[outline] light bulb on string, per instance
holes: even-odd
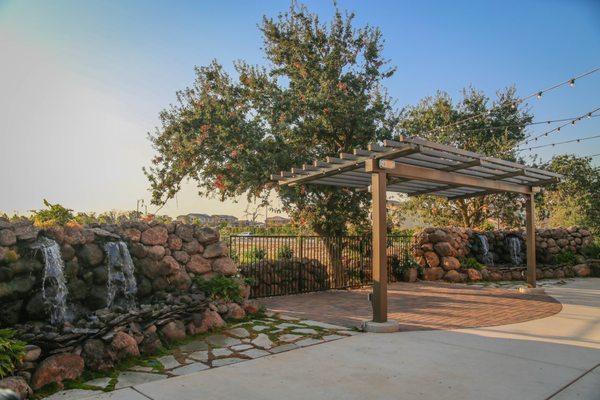
[[[538,100],[542,98],[542,96],[543,92],[539,91],[541,92],[538,92],[536,97],[537,97]]]
[[[572,79],[569,81],[569,85],[572,87],[574,87],[575,83],[575,79]]]

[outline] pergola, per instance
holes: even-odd
[[[270,177],[281,185],[320,184],[360,190],[370,190],[372,195],[372,215],[373,323],[387,323],[386,196],[387,191],[403,193],[413,196],[426,194],[440,196],[453,200],[504,192],[518,193],[526,196],[527,285],[533,289],[536,285],[535,235],[534,195],[541,186],[557,182],[562,175],[513,162],[487,156],[418,138],[400,137],[397,141],[385,140],[382,145],[370,144],[367,150],[355,149],[352,154],[342,153],[337,157],[328,157],[323,161],[317,161]]]

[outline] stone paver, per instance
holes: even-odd
[[[189,354],[188,357],[194,360],[199,361],[205,362],[208,361],[209,356],[209,352],[205,350],[201,350],[203,351],[197,351]]]
[[[163,366],[167,370],[181,366],[181,363],[172,355],[166,355],[168,356],[164,356],[157,359]]]
[[[344,336],[333,334],[334,335],[329,335],[323,336],[323,340],[328,341],[336,340],[344,338],[346,336]]]
[[[257,335],[257,337],[253,339],[251,343],[254,345],[262,348],[269,349],[272,345],[273,344],[269,337],[265,334],[262,334],[262,333]]]
[[[209,366],[205,364],[200,362],[196,362],[191,364],[173,369],[170,373],[176,375],[186,375],[192,373],[198,372],[210,368]]]
[[[244,359],[231,357],[232,358],[227,358],[217,359],[212,361],[212,365],[213,367],[217,367],[238,363],[244,361]]]
[[[315,335],[319,333],[314,329],[310,328],[300,328],[298,329],[293,329],[292,331],[293,333],[309,335]]]
[[[303,337],[303,335],[293,334],[285,334],[280,336],[279,335],[279,340],[285,342],[292,342],[299,339]]]
[[[235,345],[230,347],[231,350],[235,352],[243,351],[246,350],[251,349],[254,347],[250,344],[238,344],[240,345]]]
[[[199,340],[197,340],[186,344],[179,347],[180,350],[188,352],[192,352],[202,350],[206,350],[208,349],[208,345],[205,341]]]
[[[85,382],[86,385],[99,387],[101,388],[105,388],[110,382],[112,378],[108,377],[102,377],[100,378],[99,378],[88,381]]]
[[[300,347],[292,343],[288,343],[288,344],[281,345],[276,347],[274,347],[271,349],[269,350],[273,353],[279,353],[299,348]]]
[[[47,400],[75,400],[80,399],[102,393],[102,391],[93,390],[73,389],[65,390],[57,392],[43,399]]]
[[[217,347],[226,347],[234,345],[241,343],[242,342],[238,339],[233,338],[220,334],[216,334],[208,337],[206,340],[210,345]]]
[[[389,318],[399,321],[402,330],[452,329],[501,325],[537,319],[553,315],[559,312],[562,307],[558,301],[547,295],[520,294],[513,290],[429,282],[418,283],[390,283],[388,288]],[[345,291],[330,291],[260,299],[261,304],[274,311],[293,315],[304,320],[318,320],[329,324],[358,327],[363,321],[372,319],[372,308],[367,298],[370,288]]]
[[[250,334],[246,329],[239,327],[237,328],[235,328],[227,330],[226,333],[232,336],[239,338],[247,338],[251,335]]]
[[[262,332],[262,331],[270,329],[270,327],[265,325],[256,325],[252,327],[252,331],[253,330],[257,332]]]
[[[160,374],[138,372],[130,371],[125,371],[118,376],[118,380],[116,386],[115,384],[115,389],[118,389],[132,386],[157,380],[166,379],[168,376]]]
[[[216,357],[228,356],[232,354],[233,352],[230,350],[226,348],[216,348],[218,349],[213,349],[212,352],[213,356]]]
[[[265,356],[271,354],[267,351],[258,349],[251,349],[240,353],[251,358],[257,358]]]

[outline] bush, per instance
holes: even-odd
[[[39,210],[32,210],[32,218],[35,225],[39,227],[47,227],[55,225],[63,225],[74,219],[73,210],[66,208],[59,204],[51,204],[44,198],[43,203],[48,208]]]
[[[21,362],[25,353],[25,343],[14,338],[14,331],[9,329],[0,329],[0,378],[3,378],[11,374]]]
[[[220,299],[226,301],[241,302],[243,299],[241,293],[241,283],[235,278],[223,276],[216,276],[208,280],[205,279],[200,276],[195,278],[196,283],[201,290],[205,292],[206,296],[215,299]]]
[[[247,264],[263,260],[266,256],[266,252],[263,248],[254,247],[253,248],[246,252],[241,254],[240,259],[241,260],[239,260],[241,264]]]
[[[287,245],[283,245],[285,246],[280,247],[277,252],[277,256],[276,256],[278,260],[288,260],[292,258],[294,253],[293,250]]]
[[[582,251],[583,256],[590,259],[600,259],[600,244],[598,243],[593,243],[583,248]]]
[[[475,258],[470,257],[468,258],[464,258],[460,260],[461,266],[461,268],[467,269],[471,268],[480,271],[486,268],[487,267],[483,264],[479,263]]]
[[[576,256],[573,251],[569,249],[570,250],[565,250],[555,255],[554,260],[555,264],[560,264],[575,265],[577,262]]]

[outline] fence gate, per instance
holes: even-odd
[[[371,236],[337,236],[333,237],[311,236],[251,236],[235,235],[230,237],[230,253],[232,258],[239,263],[241,274],[251,282],[251,297],[262,297],[310,292],[324,290],[358,287],[372,283],[371,249]],[[387,244],[388,264],[388,278],[390,282],[396,281],[409,259],[412,239],[411,235],[389,235]]]

